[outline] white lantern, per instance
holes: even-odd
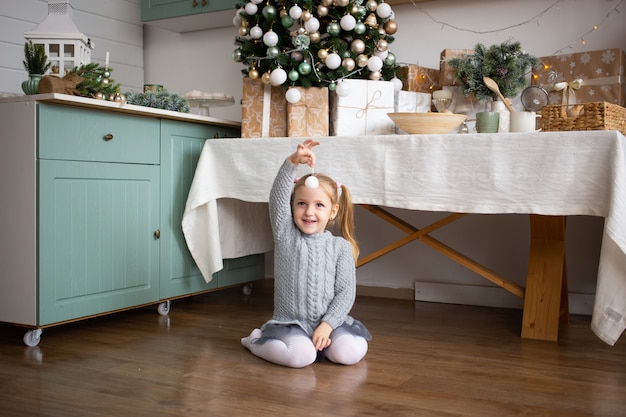
[[[68,0],[48,0],[48,16],[32,31],[24,33],[24,37],[35,44],[43,45],[48,60],[51,64],[50,73],[63,76],[74,68],[91,63],[91,51],[94,47],[94,43],[83,34],[79,32],[72,20],[72,8]]]

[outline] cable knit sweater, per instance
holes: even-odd
[[[310,335],[321,322],[325,321],[334,329],[346,322],[351,326],[355,320],[348,315],[355,301],[356,291],[356,272],[351,246],[344,238],[335,236],[328,231],[323,233],[308,235],[301,232],[293,221],[290,199],[297,167],[285,160],[275,179],[270,193],[269,204],[271,222],[275,244],[274,266],[275,270],[274,309],[273,317],[263,327],[269,324],[297,324]]]

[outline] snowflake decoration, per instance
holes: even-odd
[[[583,53],[579,58],[581,63],[583,64],[587,64],[591,62],[591,55],[588,53]]]
[[[616,58],[615,59],[615,54],[613,50],[605,50],[602,54],[602,62],[606,64],[610,64],[614,62]]]

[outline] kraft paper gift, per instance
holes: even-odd
[[[386,114],[394,111],[394,86],[392,82],[386,81],[354,80],[353,79],[341,81],[349,83],[349,95],[341,97],[334,93],[331,105],[331,135],[340,136],[362,136],[395,134],[395,124]]]
[[[456,78],[456,70],[450,67],[448,63],[449,59],[458,57],[462,57],[466,55],[470,55],[475,53],[475,51],[470,49],[458,49],[448,48],[443,50],[440,54],[440,61],[439,84],[442,86],[450,86],[457,85]]]
[[[430,93],[435,90],[440,89],[439,78],[439,69],[426,68],[418,65],[411,64],[398,68],[396,75],[402,82],[403,84],[402,90],[408,91]]]
[[[535,70],[532,83],[546,88],[549,92],[549,104],[568,104],[598,102],[606,102],[626,107],[626,76],[623,71],[626,66],[626,55],[622,49],[610,49],[543,57],[539,58],[541,65]]]
[[[285,91],[279,87],[274,87],[264,83],[259,79],[252,80],[246,76],[243,80],[242,113],[241,134],[243,138],[268,137],[283,137],[287,136],[287,102],[285,98]]]
[[[287,108],[287,121],[288,137],[329,136],[329,93],[327,87],[312,87],[308,88],[300,87],[291,87],[299,89],[302,98],[296,103],[288,103]]]

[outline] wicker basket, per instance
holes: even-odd
[[[545,106],[542,110],[542,131],[571,131],[594,130],[617,130],[626,136],[626,108],[615,104],[604,102],[587,103],[564,105],[551,105]]]

